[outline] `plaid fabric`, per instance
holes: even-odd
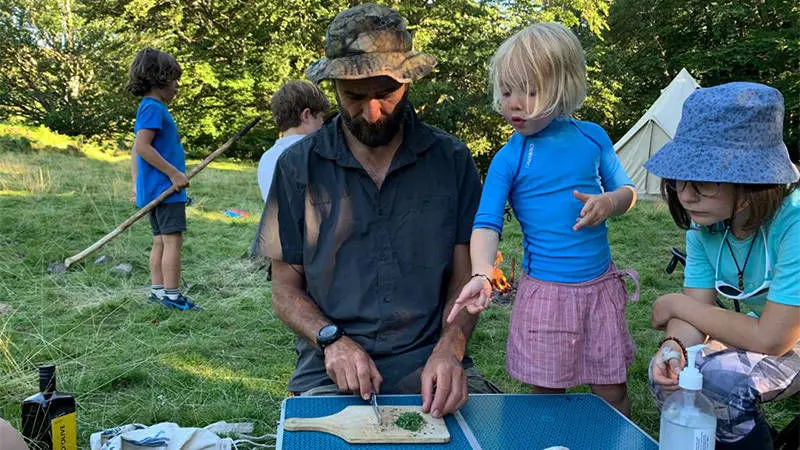
[[[698,358],[697,365],[703,375],[703,392],[714,404],[717,417],[717,440],[723,442],[735,442],[749,434],[762,414],[760,403],[784,399],[789,397],[800,391],[800,342],[790,351],[779,357],[728,347],[717,341],[710,341]],[[649,386],[660,409],[667,397],[660,385],[653,384],[652,369],[652,359],[649,371]]]
[[[624,314],[628,297],[623,277],[631,277],[637,286],[634,302],[638,297],[638,274],[634,271],[617,271],[613,263],[604,274],[590,281],[571,284],[547,282],[525,275],[520,280],[511,318],[507,348],[507,371],[511,376],[531,385],[552,388],[567,388],[583,384],[618,384],[627,382],[627,367],[633,360],[635,347],[628,330]]]

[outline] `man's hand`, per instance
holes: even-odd
[[[608,193],[592,195],[582,193],[576,190],[572,193],[577,199],[584,203],[584,205],[580,212],[580,217],[576,218],[577,223],[573,226],[573,230],[576,231],[585,226],[593,227],[599,224],[608,218],[612,214],[615,207],[614,201]]]
[[[174,186],[176,186],[179,191],[189,185],[189,180],[183,172],[177,171],[169,177]]]
[[[343,336],[334,343],[325,347],[324,354],[325,369],[328,375],[336,384],[341,392],[348,392],[360,395],[364,400],[368,400],[373,391],[378,393],[383,379],[372,359],[362,347],[349,337]]]
[[[438,418],[456,411],[466,402],[468,396],[467,377],[461,363],[454,353],[447,351],[435,351],[429,358],[423,370],[421,377],[421,394],[423,402],[423,412]]]
[[[459,296],[455,301],[453,306],[447,318],[447,323],[452,323],[458,315],[459,311],[465,307],[470,314],[475,314],[479,313],[485,309],[491,300],[492,290],[492,286],[488,279],[481,276],[475,276],[463,287]]]

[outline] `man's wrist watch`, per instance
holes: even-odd
[[[316,340],[317,344],[324,353],[324,349],[335,342],[344,335],[343,331],[335,324],[331,324],[323,327],[319,330],[317,336]]]

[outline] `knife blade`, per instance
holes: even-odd
[[[371,395],[370,401],[377,420],[378,425],[382,425],[382,420],[377,401],[377,394],[373,392]]]

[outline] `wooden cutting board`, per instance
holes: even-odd
[[[291,431],[319,431],[335,435],[350,443],[445,443],[450,441],[450,435],[443,418],[436,418],[421,412],[421,406],[379,406],[383,425],[378,425],[377,420],[371,406],[356,406],[352,405],[333,415],[314,418],[289,418],[284,421],[284,430]],[[420,431],[414,432],[398,427],[395,422],[399,415],[405,412],[418,412],[423,418],[425,422]]]

